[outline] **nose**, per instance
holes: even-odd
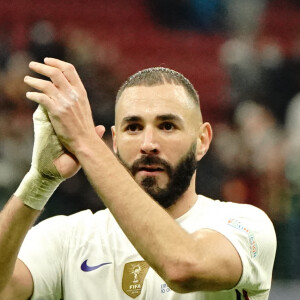
[[[143,139],[141,143],[141,153],[144,154],[157,154],[159,153],[159,149],[158,144],[156,140],[155,133],[153,129],[151,128],[147,128],[147,126],[144,130]]]

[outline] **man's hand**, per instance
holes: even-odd
[[[42,209],[54,191],[63,180],[72,176],[79,170],[80,165],[76,157],[76,150],[80,150],[81,147],[87,147],[92,138],[97,139],[102,136],[105,130],[103,126],[94,127],[91,110],[85,89],[75,69],[71,64],[52,58],[45,58],[45,64],[32,62],[28,65],[32,70],[51,79],[51,81],[26,76],[24,80],[28,85],[36,89],[41,92],[27,92],[26,97],[40,105],[34,115],[35,142],[33,152],[32,167],[25,177],[15,194],[27,205],[38,210]]]
[[[34,131],[34,143],[31,167],[29,171],[26,175],[15,193],[26,205],[38,210],[42,209],[54,191],[64,179],[73,175],[79,170],[80,166],[77,160],[70,154],[66,153],[64,148],[57,137],[50,121],[46,110],[41,106],[39,106],[33,115]]]
[[[62,180],[75,174],[79,169],[79,164],[77,160],[67,153],[57,137],[48,116],[46,109],[39,105],[33,116],[34,128],[34,138],[35,136],[32,160],[31,166],[43,177],[46,179],[60,179]]]
[[[34,62],[29,63],[29,67],[34,71],[51,79],[51,81],[44,80],[28,76],[23,80],[30,86],[41,92],[29,92],[26,94],[27,98],[45,107],[47,111],[56,134],[60,141],[67,150],[76,155],[76,151],[82,147],[86,147],[92,139],[97,138],[97,134],[93,122],[91,110],[86,91],[73,65],[53,58],[45,58],[45,64]],[[102,134],[105,132],[102,128]]]

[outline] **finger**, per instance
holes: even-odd
[[[62,72],[62,71],[54,67],[46,65],[41,63],[35,62],[30,62],[29,64],[29,68],[35,72],[39,74],[43,75],[51,79],[55,86],[61,89],[65,89],[66,90],[70,89],[70,85],[68,81]]]
[[[78,172],[81,167],[81,166],[76,157],[71,153],[66,151],[65,149],[65,153],[61,155],[61,156],[54,160],[54,162],[53,162],[56,168],[62,177],[66,179],[74,175]]]
[[[71,85],[76,86],[80,86],[84,88],[80,78],[75,68],[72,64],[69,63],[58,59],[46,57],[44,60],[44,61],[46,65],[54,67],[60,70],[64,75]]]
[[[103,125],[99,125],[95,127],[96,132],[99,137],[102,138],[105,132],[105,127]]]
[[[53,105],[53,100],[49,97],[43,93],[33,92],[27,92],[26,95],[26,97],[30,100],[35,102],[41,105],[47,109],[47,110],[51,110]]]
[[[35,78],[34,77],[26,76],[24,79],[25,83],[34,88],[44,93],[41,94],[45,94],[49,98],[43,98],[45,97],[39,98],[40,97],[37,98],[29,99],[39,103],[38,101],[46,101],[48,102],[43,104],[47,106],[48,111],[50,109],[50,105],[56,102],[56,104],[61,104],[63,108],[64,107],[68,107],[74,103],[72,102],[77,102],[79,98],[77,92],[74,90],[70,89],[68,93],[60,93],[54,85],[50,82],[49,81]],[[35,94],[31,94],[36,96],[42,93],[37,93]],[[51,108],[54,109],[53,105]]]
[[[29,76],[25,76],[24,81],[27,85],[44,93],[48,96],[54,99],[57,98],[59,93],[56,87],[49,81],[36,78]]]

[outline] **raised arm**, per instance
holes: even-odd
[[[50,197],[59,184],[66,178],[71,176],[77,172],[79,168],[79,163],[72,155],[65,153],[63,147],[57,138],[45,110],[40,105],[34,114],[34,126],[35,136],[31,167],[15,193],[0,213],[0,299],[27,299],[32,295],[33,289],[33,281],[30,272],[23,262],[17,259],[18,252],[27,233]]]

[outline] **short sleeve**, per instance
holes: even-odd
[[[34,291],[31,300],[58,300],[62,298],[62,289],[61,285],[62,279],[62,273],[64,254],[64,244],[68,235],[66,234],[68,226],[67,217],[63,216],[56,216],[40,223],[31,229],[28,233],[23,243],[19,253],[18,258],[23,261],[30,271],[32,275],[34,284]]]
[[[246,205],[244,211],[237,213],[233,212],[231,215],[227,215],[220,223],[215,223],[211,228],[221,233],[231,242],[238,252],[242,262],[243,268],[243,272],[239,282],[235,288],[241,290],[246,290],[250,292],[259,290],[263,293],[268,293],[271,286],[272,273],[276,249],[276,237],[274,228],[272,223],[265,213],[259,209],[250,205]]]

